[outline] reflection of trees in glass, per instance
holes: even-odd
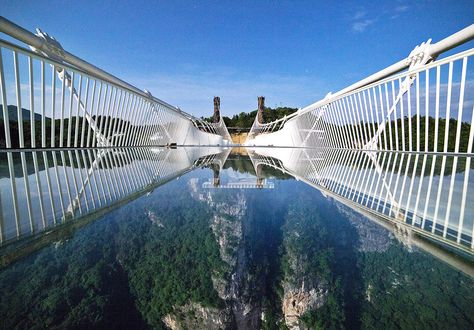
[[[365,295],[364,307],[361,316],[363,328],[392,328],[396,324],[398,328],[407,329],[417,328],[432,329],[468,329],[474,326],[474,315],[472,311],[472,305],[474,301],[474,281],[470,278],[442,263],[437,261],[425,253],[420,251],[410,253],[399,244],[393,246],[385,253],[369,252],[362,255],[360,260],[362,267]]]
[[[211,276],[213,272],[219,273],[221,266],[218,249],[208,223],[209,215],[205,209],[186,195],[177,193],[177,183],[166,187],[153,197],[144,197],[110,214],[103,220],[95,223],[77,232],[71,240],[57,243],[17,263],[0,273],[0,305],[2,326],[6,328],[39,326],[44,327],[139,327],[145,324],[142,319],[154,327],[162,327],[161,319],[173,308],[194,300],[204,306],[219,306],[221,302],[212,285]],[[152,212],[160,218],[151,217]]]
[[[232,281],[232,272],[220,254],[217,235],[210,226],[216,211],[187,192],[189,175],[159,188],[151,195],[140,198],[76,232],[71,239],[54,244],[0,271],[0,325],[5,328],[65,327],[72,328],[164,327],[163,318],[170,314],[188,321],[184,324],[192,328],[202,324],[196,317],[197,307],[213,311],[228,311],[233,302],[220,298],[212,277]],[[278,180],[274,190],[243,190],[238,193],[244,195],[247,209],[243,219],[229,216],[228,221],[242,221],[242,237],[237,240],[229,236],[227,253],[236,254],[237,264],[245,264],[238,282],[239,294],[236,299],[264,315],[260,326],[265,329],[285,328],[285,320],[282,307],[289,292],[303,288],[303,293],[322,288],[317,300],[299,318],[300,322],[310,328],[415,328],[472,328],[474,321],[471,311],[474,300],[474,281],[420,251],[409,253],[401,245],[393,244],[382,252],[358,251],[358,242],[366,238],[356,232],[347,217],[317,191],[302,183],[291,180]],[[236,205],[236,193],[218,189],[214,194],[214,205]],[[235,320],[226,316],[223,327],[234,328]],[[355,213],[350,221],[356,221],[361,216]],[[211,171],[197,171],[211,177]],[[374,236],[378,232],[361,230]]]

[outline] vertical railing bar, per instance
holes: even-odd
[[[390,109],[389,98],[388,83],[386,83],[384,84],[385,94],[385,98],[387,114],[386,116],[387,120],[387,123],[384,125],[388,125],[389,131],[390,150],[395,150],[394,147],[393,142],[391,118]],[[383,118],[385,118],[385,112],[383,115]]]
[[[123,125],[124,125],[120,139],[120,146],[125,146],[126,138],[131,125],[130,119],[130,114],[132,111],[133,106],[135,101],[135,95],[133,94],[129,94],[129,97],[127,103],[127,108],[124,110],[126,111],[122,119],[123,119]]]
[[[43,151],[43,160],[45,168],[45,172],[47,181],[48,190],[50,201],[53,220],[53,223],[56,224],[56,209],[54,203],[53,193],[51,184],[51,180],[49,170],[49,162],[48,158],[47,153],[46,151]]]
[[[123,96],[123,92],[120,88],[116,88],[116,93],[112,109],[107,135],[109,143],[111,146],[115,146],[115,140],[116,129],[117,123],[120,117],[119,112],[120,114],[120,109],[122,105]]]
[[[116,170],[117,169],[119,186],[121,191],[121,194],[122,196],[126,194],[123,179],[123,173],[120,162],[118,160],[116,155],[122,150],[118,149],[113,151],[116,151],[110,155],[111,161],[112,164],[113,162],[113,166]],[[116,178],[117,176],[117,175],[115,176]]]
[[[155,104],[153,103],[151,103],[149,113],[150,111],[150,123],[148,126],[148,128],[145,135],[144,145],[148,145],[147,146],[151,145],[151,137],[153,133],[157,120],[157,114],[155,111]]]
[[[92,185],[92,174],[93,172],[89,170],[88,161],[87,157],[86,159],[86,154],[84,149],[81,150],[82,159],[84,166],[85,172],[87,176],[86,179],[89,190],[93,210],[97,209],[96,208],[96,202],[94,192]],[[92,168],[92,163],[91,166]]]
[[[43,192],[40,175],[39,174],[39,169],[37,157],[37,154],[34,150],[32,153],[34,169],[35,173],[35,177],[37,185],[37,190],[40,209],[41,221],[42,221],[43,229],[47,228],[46,227],[46,217],[44,207],[43,196]]]
[[[127,94],[124,90],[120,89],[120,93],[119,102],[118,106],[116,110],[116,116],[114,117],[114,121],[111,136],[111,143],[113,146],[117,146],[119,141],[119,135],[120,127],[123,121],[122,118],[123,118],[122,113],[127,101]]]
[[[364,143],[363,144],[364,137],[362,128],[360,124],[360,119],[358,114],[358,110],[355,108],[354,103],[354,95],[349,95],[348,97],[350,102],[350,106],[355,122],[354,124],[358,133],[357,149],[358,148],[359,150]]]
[[[102,191],[102,194],[104,198],[104,204],[107,204],[107,194],[104,188],[103,180],[101,172],[102,153],[105,151],[101,149],[91,149],[92,156],[94,157],[94,161],[96,168],[97,168],[95,172],[96,178],[98,177],[99,179],[99,185],[98,185]]]
[[[33,60],[31,56],[28,56],[28,74],[30,86],[30,136],[31,140],[30,145],[32,148],[36,148],[36,121],[35,108],[34,95],[35,93],[33,79]]]
[[[79,179],[82,184],[82,188],[81,188],[84,192],[84,204],[86,208],[86,212],[90,210],[87,196],[87,190],[85,184],[86,184],[83,177],[82,172],[82,164],[80,163],[84,163],[84,167],[86,168],[83,158],[82,161],[78,149],[74,150],[74,151],[77,164],[78,165]],[[80,206],[81,204],[80,195],[81,197],[80,190],[77,195],[78,197],[78,202]],[[87,169],[86,172],[87,174]]]
[[[453,77],[453,62],[449,62],[448,83],[448,92],[446,98],[446,119],[444,127],[444,137],[443,148],[443,152],[448,152],[449,134],[449,124],[451,117],[451,96]]]
[[[396,206],[397,205],[393,205],[396,201],[398,205],[399,204],[402,202],[398,203],[396,199],[396,198],[398,187],[399,182],[402,170],[403,164],[405,160],[405,153],[401,153],[401,159],[399,164],[398,169],[395,175],[396,175],[395,184],[392,195],[393,197],[391,202],[391,206],[390,210],[392,211],[394,206]],[[399,214],[400,210],[399,207],[398,207],[396,215],[397,218],[399,218]]]
[[[31,198],[30,187],[27,168],[25,154],[24,152],[20,152],[21,161],[25,190],[25,195],[27,204],[27,208],[30,225],[30,230],[32,234],[35,232],[34,223],[34,219],[32,209]]]
[[[102,134],[102,130],[104,118],[104,112],[107,105],[107,101],[108,97],[111,98],[111,94],[109,97],[109,84],[106,84],[104,97],[103,98],[102,105],[99,111],[100,101],[98,103],[96,119],[95,122],[96,122],[95,129],[99,132],[95,131],[92,140],[92,145],[95,147],[99,146],[99,143],[98,136],[100,137]],[[111,93],[112,95],[112,89],[111,91],[110,95]],[[99,117],[100,119],[100,124],[99,121]]]
[[[446,156],[444,154],[441,159],[442,161],[441,172],[440,172],[438,188],[436,199],[435,210],[433,220],[433,226],[432,231],[434,234],[436,227],[435,229],[437,222],[439,209],[441,197],[442,195],[442,191],[444,180],[444,176],[446,160]]]
[[[157,110],[157,106],[156,104],[152,105],[155,107],[155,111],[153,111],[154,115],[154,119],[149,132],[149,136],[148,145],[151,146],[154,144],[152,140],[151,139],[157,132],[159,125],[160,116],[158,111]]]
[[[472,157],[467,156],[466,158],[465,173],[463,185],[463,190],[461,202],[461,209],[459,224],[458,234],[457,241],[460,243],[462,230],[464,219],[465,208],[467,196],[467,191],[469,179],[469,175]],[[474,126],[472,123],[474,123],[474,107],[473,105],[471,114],[471,124],[469,136],[468,145],[466,153],[473,153],[474,131]],[[471,233],[471,249],[474,249],[474,222]]]
[[[99,81],[100,85],[98,94],[97,99],[97,101],[94,100],[95,95],[95,91],[94,90],[89,117],[90,119],[88,123],[88,129],[86,146],[90,148],[91,147],[95,147],[94,142],[94,138],[96,134],[95,129],[97,129],[96,125],[93,124],[97,121],[99,110],[101,100],[102,96],[102,91],[104,83],[101,81]],[[94,119],[94,111],[96,114],[96,119]],[[92,138],[92,142],[91,139],[91,135],[93,135]],[[93,126],[94,125],[94,129],[93,130]]]
[[[389,181],[387,185],[387,193],[386,193],[384,202],[383,211],[381,212],[384,212],[387,205],[387,203],[389,196],[391,193],[392,186],[392,182],[394,175],[397,162],[398,158],[398,152],[395,153],[395,158],[392,165],[392,169],[390,175]],[[392,203],[389,204],[392,206]],[[390,207],[389,212],[391,209]]]
[[[135,117],[134,119],[136,124],[135,125],[130,136],[130,144],[136,146],[140,145],[140,139],[142,128],[143,115],[145,107],[146,107],[146,101],[144,101],[141,97],[138,109],[136,112]]]
[[[419,202],[422,190],[422,187],[424,176],[426,165],[427,154],[424,154],[423,157],[422,167],[421,170],[417,193],[414,210],[414,221],[413,225],[416,225],[416,216],[417,218],[419,212],[418,211]],[[421,228],[424,228],[424,221],[420,223]]]
[[[395,134],[395,139],[396,151],[400,151],[399,141],[398,126],[397,109],[395,91],[395,84],[393,80],[391,81],[392,91],[392,103],[394,108],[393,115],[393,119]],[[400,82],[399,83],[399,89],[401,89]],[[391,124],[391,119],[390,122]]]
[[[419,81],[420,77],[419,72],[418,73],[417,71],[415,81],[416,79],[416,117],[417,115],[416,123],[417,127],[416,144],[417,142],[416,151],[419,152],[421,151],[420,139],[421,135],[420,119],[421,121],[420,106],[420,86]]]
[[[45,97],[46,89],[46,75],[45,62],[41,60],[41,111],[42,115],[41,122],[41,144],[42,148],[46,148],[46,116],[45,111],[46,106],[45,102],[46,95]]]
[[[439,112],[440,92],[440,66],[436,66],[436,89],[435,110],[435,130],[433,150],[436,153],[438,150],[438,140],[439,120]]]
[[[401,126],[401,130],[402,142],[401,140],[402,146],[402,151],[406,151],[406,144],[405,129],[404,118],[405,120],[404,111],[404,105],[403,100],[404,94],[399,93],[401,94],[399,95],[400,99],[400,103],[399,101],[400,107],[400,116]],[[403,89],[403,83],[400,77],[398,81],[399,82],[400,90]],[[408,87],[408,92],[410,88],[411,87]],[[407,79],[407,83],[409,82]]]
[[[355,102],[358,116],[360,112],[360,116],[363,127],[364,139],[362,145],[365,145],[370,139],[370,135],[369,133],[370,129],[370,125],[367,114],[367,109],[365,106],[365,114],[364,116],[364,111],[362,111],[363,105],[362,107],[361,97],[360,95],[361,93],[362,92],[357,93],[357,98]],[[354,97],[355,99],[355,94]]]
[[[87,122],[87,138],[85,147],[89,148],[93,146],[90,143],[91,134],[92,128],[92,121],[94,120],[93,115],[94,117],[95,97],[97,85],[97,80],[94,79],[94,81],[92,84],[92,92],[91,105],[89,113],[85,111],[84,112],[84,119],[87,119],[87,116],[89,116],[89,120]],[[102,83],[100,86],[99,96],[100,98],[100,93],[102,90]],[[84,109],[85,110],[85,106]]]
[[[69,109],[68,130],[67,141],[66,143],[67,147],[71,147],[71,138],[72,120],[72,116],[74,99],[74,95],[75,87],[74,88],[75,73],[73,70],[71,73],[71,78],[70,82],[71,86],[70,91],[69,105]],[[80,95],[78,98],[78,105],[80,102]]]
[[[132,121],[134,124],[130,134],[127,141],[128,141],[128,145],[135,146],[137,145],[137,138],[139,134],[140,124],[140,120],[145,102],[144,101],[141,97],[138,97],[138,105],[135,111],[134,110],[134,115],[132,119]]]
[[[463,111],[463,106],[465,93],[466,69],[467,71],[468,58],[464,56],[463,61],[461,77],[460,94],[459,99],[458,114],[456,131],[455,148],[454,152],[457,153],[459,152],[459,146],[461,138],[460,134],[461,134],[462,117]],[[471,120],[471,126],[474,124]],[[450,100],[448,100],[448,104],[450,104]],[[449,94],[451,90],[449,87]],[[452,62],[450,64],[452,67]]]
[[[400,210],[403,204],[403,198],[405,194],[405,189],[406,181],[408,176],[408,172],[411,162],[412,155],[410,152],[408,155],[408,159],[405,168],[405,172],[403,176],[403,178],[400,195],[399,202],[399,206]],[[407,217],[409,210],[407,209],[405,209],[403,213],[404,213],[403,221],[406,223]],[[410,191],[409,194],[411,193]]]
[[[56,153],[56,151],[52,151],[53,162],[56,179],[57,184],[58,188],[58,193],[60,201],[61,209],[63,217],[62,216],[63,223],[66,219],[66,215],[64,203],[63,198],[63,191],[60,178],[59,176],[57,160]]]
[[[144,124],[142,132],[141,141],[140,145],[142,146],[146,146],[147,144],[147,138],[149,135],[150,128],[152,125],[154,118],[153,114],[154,114],[153,106],[152,102],[147,102],[147,106],[144,117]]]
[[[129,133],[127,135],[127,146],[133,146],[135,145],[134,141],[135,133],[138,127],[138,124],[137,119],[141,111],[141,107],[143,106],[143,100],[140,96],[136,96],[136,100],[135,105],[131,114],[131,125]]]
[[[24,135],[23,120],[22,107],[21,96],[20,81],[19,66],[18,59],[18,55],[16,51],[13,51],[14,67],[15,82],[16,92],[17,114],[18,125],[19,145],[20,148],[24,148]],[[5,106],[8,108],[7,104]]]
[[[117,192],[117,184],[115,176],[113,171],[116,169],[112,166],[112,165],[109,160],[109,154],[114,151],[112,150],[107,150],[104,154],[105,163],[107,168],[106,175],[107,175],[109,179],[108,181],[112,187],[113,197],[111,194],[111,199],[116,200],[118,199]]]
[[[128,145],[126,143],[131,126],[131,122],[130,117],[131,119],[131,114],[133,110],[136,99],[135,95],[130,93],[127,105],[126,112],[123,118],[124,122],[123,132],[122,133],[120,145],[124,147]]]
[[[118,149],[114,149],[106,156],[108,156],[109,162],[110,163],[113,170],[111,173],[112,176],[116,186],[117,198],[119,198],[124,195],[124,191],[123,184],[121,176],[122,171],[121,170],[117,165],[117,163],[115,157],[115,153],[119,151]]]
[[[64,118],[65,98],[65,91],[66,79],[66,75],[65,68],[62,68],[63,72],[62,86],[61,89],[61,102],[60,129],[60,136],[59,147],[63,147],[64,131]]]
[[[53,149],[55,146],[55,121],[56,91],[56,67],[55,65],[51,65],[52,71],[52,90],[51,101],[52,99],[51,108],[51,131],[50,133],[51,139],[50,145]]]
[[[78,98],[76,112],[75,124],[74,135],[74,147],[78,147],[78,135],[79,131],[80,113],[80,106],[82,94],[82,84],[83,74],[79,75],[78,90]],[[88,83],[89,85],[88,79],[88,77],[86,81],[87,87],[86,89],[88,93]],[[84,107],[87,107],[87,96],[84,105]]]
[[[373,90],[374,104],[376,113],[377,127],[375,131],[377,131],[381,125],[381,118],[383,121],[384,115],[383,116],[384,110],[383,105],[382,92],[381,85],[378,85],[378,95],[377,93],[377,89],[373,88]],[[386,129],[384,129],[383,132],[383,137],[384,147],[383,147],[379,149],[385,150],[389,150],[388,144],[387,141],[387,136]],[[377,99],[377,95],[379,96],[380,108],[380,117],[379,114],[379,109]]]
[[[71,151],[72,150],[68,150],[68,155],[70,160],[73,183],[75,194],[78,198],[78,202],[77,206],[79,210],[79,213],[82,214],[82,209],[79,192],[77,183],[77,179],[75,171],[74,162],[75,159]],[[71,203],[71,207],[74,208],[74,203],[75,199],[73,199]],[[78,164],[76,159],[77,167],[78,171],[80,171],[80,164]]]
[[[64,155],[64,151],[61,150],[60,152],[63,169],[63,173],[66,184],[66,190],[69,201],[69,205],[72,205],[73,201],[71,192],[70,187],[69,181],[69,177],[67,173],[67,167],[66,160]],[[74,212],[74,208],[72,207],[71,207],[71,215],[73,219],[75,214]],[[67,214],[68,212],[67,208],[65,211],[66,213],[64,214]],[[65,215],[65,220],[67,220],[67,216]],[[73,170],[72,164],[71,162],[71,167]]]
[[[413,146],[412,141],[413,143],[412,136],[413,132],[412,127],[412,122],[411,95],[411,86],[409,86],[407,92],[407,102],[408,122],[408,139],[409,145],[408,150],[411,152],[413,150]]]
[[[428,139],[429,135],[428,128],[429,130],[429,78],[429,69],[428,69],[426,70],[425,71],[425,152],[429,152],[429,143]]]
[[[14,167],[13,157],[12,152],[7,152],[8,165],[10,178],[10,184],[12,197],[13,207],[15,220],[16,230],[16,234],[18,238],[21,234],[21,229],[20,222],[21,222],[18,204],[16,181]]]
[[[414,184],[416,176],[416,172],[418,165],[419,158],[420,154],[416,154],[414,163],[413,168],[412,175],[410,179],[410,183],[409,192],[406,205],[405,207],[406,211],[406,213],[404,221],[407,222],[407,217],[408,213],[410,210],[411,199],[412,197]],[[412,225],[415,225],[415,221],[416,211],[417,210],[413,210]]]
[[[435,166],[436,162],[436,154],[433,155],[432,161],[429,179],[428,186],[427,196],[425,202],[425,206],[423,214],[422,229],[425,229],[426,219],[428,208],[429,202],[431,195],[431,191],[432,183],[434,175]],[[433,223],[433,227],[434,229],[434,225]]]
[[[86,97],[84,101],[84,112],[82,116],[81,138],[81,148],[86,147],[84,146],[85,134],[86,134],[87,110],[89,103],[89,84],[90,80],[88,76],[86,82]],[[93,84],[94,86],[94,91],[95,89],[95,80]],[[95,94],[95,90],[93,93]]]
[[[136,103],[138,97],[133,94],[131,94],[128,106],[127,111],[124,118],[126,121],[125,120],[126,125],[124,128],[121,145],[125,147],[125,146],[129,146],[127,142],[132,128],[132,116]]]
[[[94,161],[91,156],[91,150],[95,150],[96,149],[89,148],[87,149],[86,150],[86,154],[89,161],[90,165],[91,178],[93,182],[96,194],[98,198],[99,208],[101,208],[103,203],[102,204],[102,199],[100,193],[99,186],[97,182],[97,170],[96,172],[94,168],[95,166]]]
[[[107,115],[105,121],[104,134],[103,132],[104,137],[109,143],[110,144],[111,143],[110,136],[110,129],[112,125],[112,118],[114,118],[115,108],[117,97],[119,91],[116,87],[112,89],[111,96],[113,91],[113,102],[111,97],[107,111]]]
[[[5,140],[5,144],[6,148],[11,148],[10,126],[10,122],[8,110],[7,96],[6,91],[6,86],[4,73],[3,62],[2,51],[2,47],[0,47],[0,87],[2,100],[3,116],[4,126]]]

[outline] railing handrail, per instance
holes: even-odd
[[[412,57],[409,54],[409,56],[393,64],[388,67],[369,76],[335,93],[331,94],[328,98],[318,101],[303,108],[298,112],[300,115],[313,110],[320,106],[321,102],[331,100],[360,88],[364,87],[372,83],[388,77],[408,68],[410,66]],[[424,55],[434,59],[441,54],[462,44],[474,39],[474,24],[472,24],[467,27],[445,38],[434,44],[430,44],[427,49],[429,53]]]
[[[178,107],[170,104],[160,99],[155,97],[109,73],[99,68],[61,48],[61,55],[56,57],[59,59],[65,64],[72,66],[84,72],[89,75],[94,76],[107,82],[114,84],[159,104],[175,112],[179,115],[191,120],[200,122],[200,119],[182,110]],[[51,52],[47,41],[7,19],[0,15],[0,32],[8,35],[32,47],[45,53]],[[23,49],[25,51],[31,52],[30,50]],[[50,58],[50,60],[55,60],[55,58]]]
[[[290,115],[268,123],[259,123],[257,117],[254,122],[258,125],[259,128],[264,128],[274,126],[279,123],[283,122],[280,126],[281,129],[285,123],[290,120],[312,111],[334,101],[343,95],[347,94],[376,82],[400,72],[410,67],[414,56],[419,56],[420,53],[413,54],[413,52],[409,56],[384,69],[369,76],[337,92],[329,95],[324,98],[313,103],[301,109]],[[465,28],[433,44],[429,44],[431,39],[427,42],[427,47],[423,49],[420,49],[421,55],[426,56],[434,60],[441,54],[462,44],[474,39],[474,23]]]

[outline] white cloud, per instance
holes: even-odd
[[[391,16],[390,15],[390,19],[395,19],[399,17],[400,15],[401,14],[405,12],[409,9],[409,6],[407,5],[400,5],[396,7],[395,7]]]
[[[397,6],[395,9],[395,11],[399,13],[407,11],[409,8],[409,6],[405,5],[399,5],[401,6]]]
[[[364,32],[368,26],[369,26],[375,22],[375,19],[364,19],[366,20],[359,21],[352,24],[352,30],[355,32]]]
[[[363,18],[364,16],[365,18],[366,12],[367,11],[362,10],[358,10],[360,11],[357,11],[354,15],[352,19],[354,20],[358,20]]]

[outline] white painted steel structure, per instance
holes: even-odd
[[[56,40],[40,30],[35,35],[0,16],[0,31],[30,46],[31,51],[4,40],[0,40],[0,100],[2,107],[3,126],[0,133],[0,140],[3,148],[96,147],[137,146],[163,145],[173,143],[180,145],[221,145],[231,143],[231,138],[222,119],[217,123],[208,123],[185,112],[113,76],[65,51]]]
[[[0,246],[15,240],[51,230],[55,227],[88,217],[98,217],[124,203],[150,192],[157,187],[196,168],[209,165],[222,154],[225,160],[230,150],[222,147],[204,147],[197,148],[182,148],[172,149],[163,147],[143,148],[99,148],[59,150],[26,151],[4,152],[0,153],[0,163],[8,165],[8,176],[1,178],[0,191]]]
[[[269,146],[322,147],[373,150],[455,152],[472,153],[472,143],[470,148],[465,144],[460,145],[461,137],[468,135],[471,142],[474,134],[472,126],[474,119],[474,66],[473,59],[474,49],[470,49],[442,59],[435,60],[440,54],[474,38],[474,24],[432,45],[430,40],[416,47],[407,58],[334,94],[329,94],[323,99],[304,108],[289,116],[270,123],[259,123],[257,116],[245,145]],[[431,134],[432,139],[424,139]]]

